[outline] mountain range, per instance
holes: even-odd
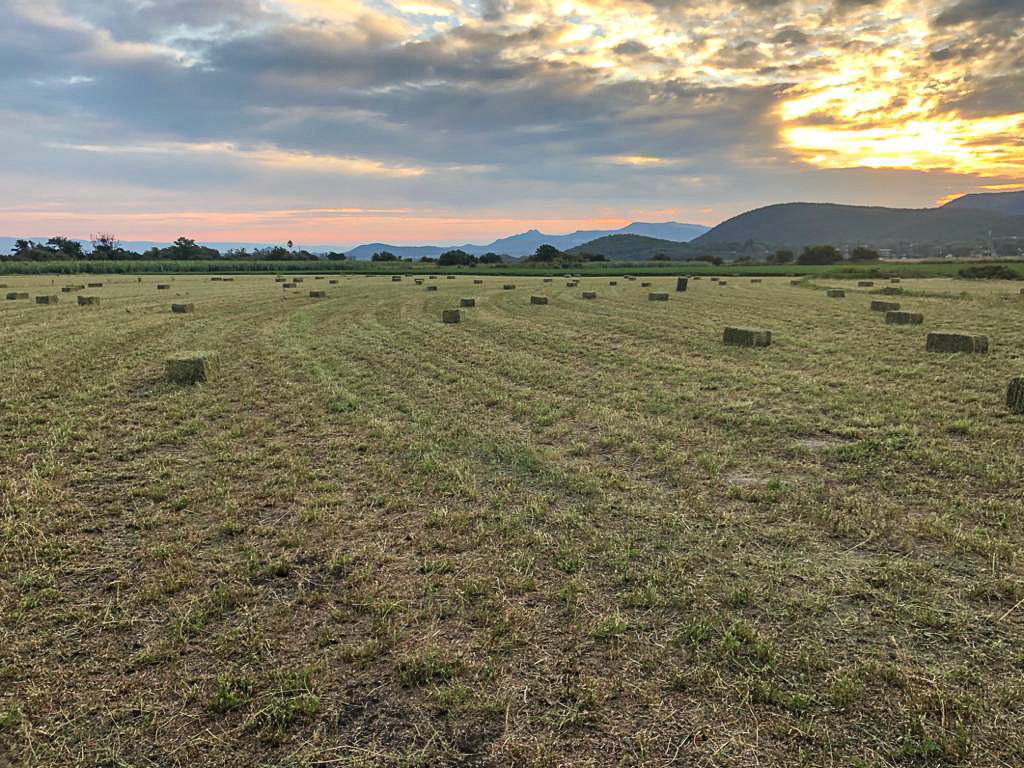
[[[496,240],[486,245],[468,244],[457,246],[397,246],[380,243],[365,244],[346,251],[350,259],[370,259],[375,252],[388,251],[403,259],[408,258],[436,257],[445,252],[456,248],[477,256],[490,252],[516,257],[532,254],[541,244],[549,244],[563,251],[606,236],[620,234],[633,234],[676,242],[686,242],[707,232],[709,228],[704,226],[674,222],[657,223],[635,222],[617,230],[582,230],[566,235],[545,234],[536,229]]]
[[[337,246],[299,246],[311,252],[343,251],[352,259],[370,259],[377,251],[388,251],[405,260],[435,257],[455,247],[477,256],[490,252],[518,258],[531,254],[543,243],[567,252],[601,254],[614,259],[646,259],[660,254],[682,258],[717,252],[727,259],[744,250],[763,252],[767,249],[785,247],[795,249],[814,244],[857,245],[888,247],[911,243],[985,243],[991,239],[1020,238],[1024,243],[1024,190],[1004,192],[967,194],[936,208],[911,209],[798,202],[770,205],[739,214],[712,228],[675,222],[654,223],[636,222],[617,230],[582,230],[564,235],[550,235],[534,229],[485,244],[402,246],[379,243],[364,244],[348,249]],[[244,247],[251,250],[261,245],[250,243],[202,243],[222,251]],[[138,252],[169,243],[147,242],[124,242],[123,247]],[[15,238],[0,237],[0,252],[10,252]],[[30,238],[40,242],[47,238]]]

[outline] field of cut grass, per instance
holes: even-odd
[[[78,306],[59,277],[6,277],[0,295],[0,766],[1021,766],[1024,760],[1024,417],[1008,413],[1003,399],[1009,378],[1024,374],[1024,300],[1013,283],[904,279],[902,308],[925,313],[924,326],[892,327],[868,309],[872,291],[844,281],[698,280],[677,294],[671,278],[634,281],[584,278],[577,289],[533,279],[436,280],[437,292],[382,276],[311,279],[287,292],[269,276],[242,276],[229,283],[196,278],[104,278],[100,306]],[[220,369],[206,385],[177,386],[163,380],[164,357],[191,348],[217,353]],[[925,334],[938,329],[989,335],[987,355],[928,355]],[[721,345],[726,324],[770,329],[773,346],[753,350]],[[1,299],[8,290],[61,295],[55,307]],[[464,295],[478,298],[458,325],[439,320]],[[171,315],[171,301],[194,302],[194,315]],[[846,299],[826,298],[829,285],[844,285]],[[668,303],[646,300],[657,289],[671,291]],[[550,296],[547,306],[530,305],[531,293]]]

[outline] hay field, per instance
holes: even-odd
[[[653,285],[584,277],[577,289],[533,279],[436,280],[437,292],[384,276],[312,280],[286,291],[271,278],[106,277],[100,306],[78,306],[57,277],[6,277],[0,295],[0,765],[91,766],[1018,766],[1024,764],[1024,418],[1006,412],[1007,381],[1024,373],[1024,301],[1013,284],[905,279],[896,302],[926,316],[921,326],[890,326],[868,306],[877,296],[849,281],[697,280],[676,294],[674,278],[651,278]],[[216,379],[194,387],[168,384],[162,368],[168,354],[198,348],[218,355]],[[988,334],[988,355],[926,354],[928,330]],[[723,346],[725,325],[770,329],[768,348]],[[8,289],[61,296],[56,307],[1,299]],[[478,298],[457,325],[440,320],[463,296]],[[195,303],[194,314],[171,315],[170,304]],[[844,299],[827,299],[826,287],[846,287]]]

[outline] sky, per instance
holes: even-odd
[[[711,225],[748,209],[777,202],[812,201],[923,207],[970,192],[1024,187],[1024,0],[222,0],[0,0],[0,235],[86,237],[108,231],[125,240],[170,240],[182,234],[202,240],[316,244],[485,242],[534,227],[550,233],[668,220]]]

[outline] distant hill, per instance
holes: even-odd
[[[998,211],[969,208],[902,209],[815,203],[787,203],[759,208],[728,219],[692,242],[695,248],[727,243],[741,243],[751,240],[774,246],[797,248],[813,244],[825,243],[837,245],[862,244],[879,246],[904,241],[974,241],[986,239],[991,231],[992,237],[1024,236],[1024,216],[1009,216]]]
[[[536,229],[496,240],[487,245],[466,244],[455,246],[398,246],[376,243],[358,246],[347,252],[349,258],[370,259],[374,252],[386,250],[402,258],[418,259],[424,256],[435,257],[448,250],[457,248],[478,256],[488,252],[493,252],[514,257],[521,257],[533,254],[541,244],[549,244],[563,251],[567,251],[579,245],[605,236],[619,234],[635,234],[662,238],[676,243],[688,241],[708,231],[708,227],[674,222],[656,223],[634,222],[619,230],[583,230],[564,235],[545,234]]]
[[[692,249],[685,243],[632,234],[618,234],[603,236],[570,249],[566,252],[575,255],[586,253],[602,255],[611,260],[644,260],[660,255],[682,258],[692,253]]]
[[[959,209],[966,208],[996,211],[1009,215],[1024,216],[1024,190],[999,193],[983,193],[967,194],[947,203],[942,207],[948,209],[955,208]]]

